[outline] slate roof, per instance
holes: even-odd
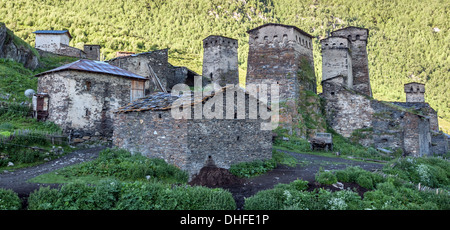
[[[74,70],[86,72],[100,73],[113,75],[123,77],[136,79],[143,80],[147,80],[148,78],[141,76],[125,70],[113,65],[111,65],[105,62],[83,59],[58,67],[54,69],[37,74],[36,77],[39,77],[46,74],[51,73],[62,71],[70,70]]]
[[[67,33],[69,36],[69,38],[73,38],[72,37],[69,32],[68,30],[36,30],[38,31],[34,31],[33,33],[38,34],[62,34]]]
[[[114,112],[119,113],[135,112],[144,111],[150,111],[148,110],[157,111],[161,111],[170,110],[173,102],[179,99],[183,107],[192,106],[198,103],[202,103],[215,96],[215,93],[224,92],[229,88],[225,86],[216,91],[212,94],[207,96],[202,97],[201,100],[193,100],[194,94],[192,91],[190,95],[184,96],[174,96],[170,93],[158,92],[136,100],[132,102],[127,105],[120,108]],[[182,102],[183,99],[187,102]],[[248,94],[245,90],[243,91]],[[270,109],[270,106],[267,107]],[[179,106],[176,107],[179,108]]]

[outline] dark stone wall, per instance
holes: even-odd
[[[174,83],[169,79],[172,79],[175,73],[173,66],[168,63],[168,49],[158,50],[149,52],[120,57],[119,57],[106,61],[110,64],[144,77],[149,77],[150,79],[146,84],[146,94],[150,94],[156,91],[161,91],[153,83],[153,81],[150,77],[150,72],[148,67],[148,63],[149,64],[161,82],[161,83],[169,92],[172,87]]]
[[[332,36],[336,36],[347,37],[350,41],[350,47],[352,60],[353,82],[353,89],[368,96],[372,96],[369,74],[368,61],[367,48],[366,50],[368,39],[368,30],[363,28],[351,27],[346,28],[331,32]]]
[[[330,81],[323,81],[323,88],[324,92],[320,95],[326,99],[325,111],[326,113],[327,124],[337,132],[342,135],[365,146],[371,146],[375,148],[385,148],[393,150],[401,149],[406,155],[417,156],[425,156],[430,154],[431,137],[430,136],[430,119],[426,116],[408,110],[391,102],[384,102],[375,100],[365,95],[347,88],[341,84]]]
[[[270,159],[272,155],[272,130],[261,130],[261,122],[269,122],[260,118],[254,119],[249,119],[249,95],[245,96],[246,108],[244,117],[226,117],[226,110],[223,110],[224,119],[206,119],[204,115],[202,119],[173,119],[170,110],[162,111],[154,111],[150,110],[121,113],[116,113],[114,121],[114,129],[113,141],[114,145],[135,152],[139,152],[149,157],[156,157],[164,159],[168,162],[177,166],[183,170],[188,171],[191,177],[199,172],[208,162],[213,161],[216,166],[228,169],[232,164],[249,161]],[[227,103],[225,94],[222,98],[225,105]],[[209,98],[203,105],[210,102]],[[195,112],[192,106],[191,113]],[[233,100],[238,100],[236,95]]]

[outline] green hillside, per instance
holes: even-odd
[[[175,65],[184,65],[200,73],[202,62],[202,39],[213,34],[239,39],[239,60],[241,76],[244,80],[247,62],[248,40],[246,31],[260,25],[270,22],[294,25],[315,36],[314,52],[316,73],[319,82],[321,77],[321,55],[319,47],[319,40],[327,36],[328,32],[347,26],[356,26],[368,28],[370,32],[368,47],[370,75],[374,98],[391,101],[404,101],[403,84],[413,81],[426,83],[426,99],[444,120],[450,121],[450,83],[446,81],[449,77],[450,59],[449,8],[450,4],[449,0],[394,0],[390,1],[382,0],[361,1],[357,0],[297,0],[166,0],[41,0],[37,1],[21,0],[0,0],[0,20],[19,37],[34,46],[34,31],[44,29],[68,29],[73,37],[70,45],[80,48],[85,44],[101,44],[103,56],[107,59],[114,57],[116,51],[127,51],[142,52],[170,47],[170,62]]]

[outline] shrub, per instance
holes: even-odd
[[[29,209],[32,210],[232,210],[236,209],[236,205],[231,193],[222,189],[211,189],[203,187],[179,186],[171,187],[170,185],[157,182],[144,182],[140,181],[132,182],[121,182],[112,179],[101,181],[97,186],[79,183],[71,183],[63,185],[60,189],[51,189],[48,187],[43,187],[29,195]]]
[[[335,173],[337,180],[337,181],[344,182],[350,182],[349,177],[349,176],[348,172],[343,170],[338,170],[340,171],[336,171]]]
[[[128,180],[132,181],[139,180],[147,180],[146,177],[149,176],[154,179],[174,183],[183,183],[187,182],[189,176],[188,176],[187,172],[181,170],[175,166],[167,163],[163,159],[150,158],[137,154],[132,155],[130,152],[122,149],[117,149],[105,149],[99,153],[99,157],[95,160],[78,165],[66,168],[60,171],[59,173],[66,176],[78,176],[93,175],[101,177],[113,177],[120,180]]]
[[[0,189],[0,210],[19,210],[21,207],[21,201],[18,195],[18,194],[13,191],[8,189],[9,190],[4,189]]]
[[[356,180],[356,183],[363,187],[367,189],[373,189],[373,181],[370,175],[364,174],[360,174]]]
[[[31,210],[54,210],[58,209],[55,205],[55,203],[58,199],[59,191],[55,189],[51,189],[50,187],[39,187],[41,188],[37,190],[30,194],[29,198],[28,199],[28,209]]]
[[[320,171],[315,175],[315,179],[318,183],[326,185],[330,185],[335,183],[337,182],[337,178],[332,172],[328,171]]]
[[[253,196],[246,198],[245,199],[244,209],[247,210],[281,210],[284,205],[283,206],[284,195],[284,191],[288,191],[287,190],[277,189],[268,189],[270,190],[266,190],[260,191]]]

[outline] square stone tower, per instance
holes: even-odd
[[[294,26],[288,25],[268,23],[247,31],[249,35],[249,42],[248,63],[246,79],[246,88],[251,84],[264,84],[269,89],[272,84],[277,84],[279,89],[279,127],[288,131],[288,135],[296,135],[300,137],[305,137],[315,132],[324,132],[325,123],[321,118],[320,101],[317,95],[317,89],[314,67],[312,36],[304,31]],[[274,97],[268,92],[269,105]],[[315,120],[315,124],[308,123],[307,120]]]
[[[84,47],[84,51],[86,54],[86,58],[88,59],[100,61],[100,52],[101,46],[99,45],[91,45],[85,44]]]
[[[404,91],[406,95],[406,102],[425,102],[425,96],[424,98],[425,89],[425,85],[420,83],[414,82],[410,82],[412,83],[405,84],[404,87]]]
[[[249,44],[248,63],[246,81],[247,84],[264,83],[270,84],[274,83],[280,85],[280,100],[287,99],[297,99],[299,94],[300,85],[306,89],[316,92],[316,81],[314,73],[314,67],[312,43],[312,36],[295,26],[269,23],[247,31],[249,35]],[[302,71],[302,65],[312,67],[312,71],[308,76],[298,79],[299,75]]]
[[[214,35],[211,35],[204,39],[203,42],[204,53],[203,56],[203,66],[202,73],[203,77],[211,78],[211,82],[215,82],[221,86],[225,86],[227,84],[232,84],[236,85],[239,84],[238,56],[237,50],[238,48],[238,40],[226,37]]]
[[[353,89],[359,92],[372,97],[372,92],[370,83],[368,63],[367,45],[368,37],[369,32],[368,29],[356,27],[347,27],[332,32],[331,35],[333,36],[346,37],[350,42],[350,46],[352,62],[353,85]]]
[[[342,76],[344,81],[343,83],[350,88],[354,87],[353,86],[352,61],[349,45],[350,47],[350,41],[345,37],[332,36],[321,40],[322,52],[322,82],[337,76]]]

